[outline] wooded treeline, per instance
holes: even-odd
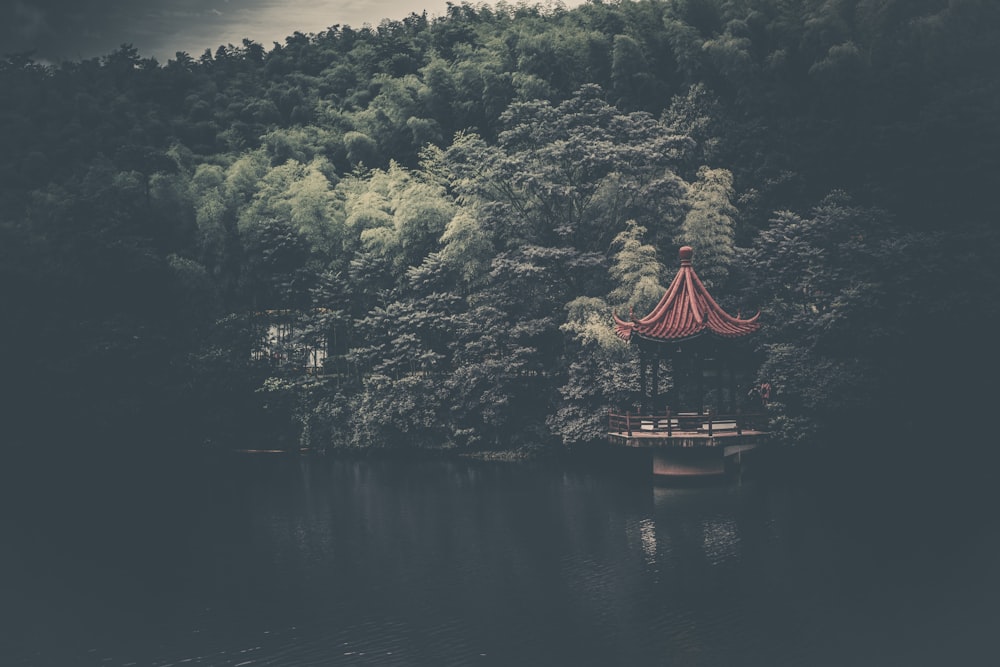
[[[31,432],[54,424],[162,430],[229,443],[253,436],[311,447],[546,448],[587,442],[600,435],[607,409],[627,407],[638,387],[632,352],[612,334],[611,311],[646,313],[674,274],[678,246],[695,247],[695,268],[730,312],[762,310],[759,381],[772,384],[772,427],[787,442],[813,443],[891,420],[896,434],[920,431],[941,411],[979,411],[993,400],[975,379],[996,380],[993,323],[999,320],[997,186],[1000,182],[1000,4],[986,0],[623,0],[578,7],[451,4],[448,13],[291,36],[271,48],[249,41],[159,63],[126,45],[103,58],[44,66],[22,53],[0,62],[0,305],[9,422]],[[291,336],[261,348],[269,321],[290,324]],[[304,373],[306,351],[329,347],[320,372]]]

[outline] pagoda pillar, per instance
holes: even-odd
[[[696,379],[696,395],[697,403],[695,407],[698,414],[703,414],[704,408],[704,367],[702,355],[696,351],[693,356],[694,358],[694,367]]]
[[[654,347],[652,358],[652,383],[651,410],[655,412],[659,403],[659,378],[660,356],[660,346],[658,345]]]
[[[645,406],[647,390],[646,374],[647,360],[647,355],[644,346],[639,345],[640,399],[640,403],[639,407],[640,413]]]
[[[729,408],[731,413],[735,413],[740,408],[740,402],[737,393],[737,375],[734,362],[730,361],[727,365],[729,373]]]
[[[725,365],[719,355],[715,355],[716,393],[715,409],[717,413],[723,413],[726,409],[726,404],[724,400],[724,389],[723,374]]]
[[[678,366],[675,355],[668,356],[669,361],[668,366],[670,370],[672,380],[672,384],[670,388],[667,392],[667,398],[666,405],[676,412],[678,404]]]

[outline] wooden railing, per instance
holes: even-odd
[[[682,433],[694,432],[711,436],[725,432],[742,435],[745,430],[763,430],[766,423],[766,415],[759,413],[716,414],[709,410],[702,414],[691,412],[673,412],[668,408],[662,413],[608,413],[608,433],[626,434],[631,437],[634,433],[653,434],[664,434],[672,438],[675,432]]]

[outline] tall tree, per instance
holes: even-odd
[[[732,175],[728,170],[703,167],[698,172],[697,179],[689,187],[686,199],[688,209],[676,239],[678,244],[692,246],[698,253],[699,275],[709,288],[724,285],[735,256],[735,222],[736,210],[732,203],[733,193]]]

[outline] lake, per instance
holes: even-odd
[[[82,454],[74,466],[38,459],[25,470],[7,469],[2,548],[0,664],[8,666],[351,665],[994,665],[992,636],[1000,626],[998,607],[1000,536],[990,508],[962,502],[932,480],[907,485],[910,499],[891,488],[843,486],[836,479],[764,474],[700,486],[668,487],[610,469],[559,463],[488,463],[471,461],[351,460],[251,455],[170,460],[90,461]]]

